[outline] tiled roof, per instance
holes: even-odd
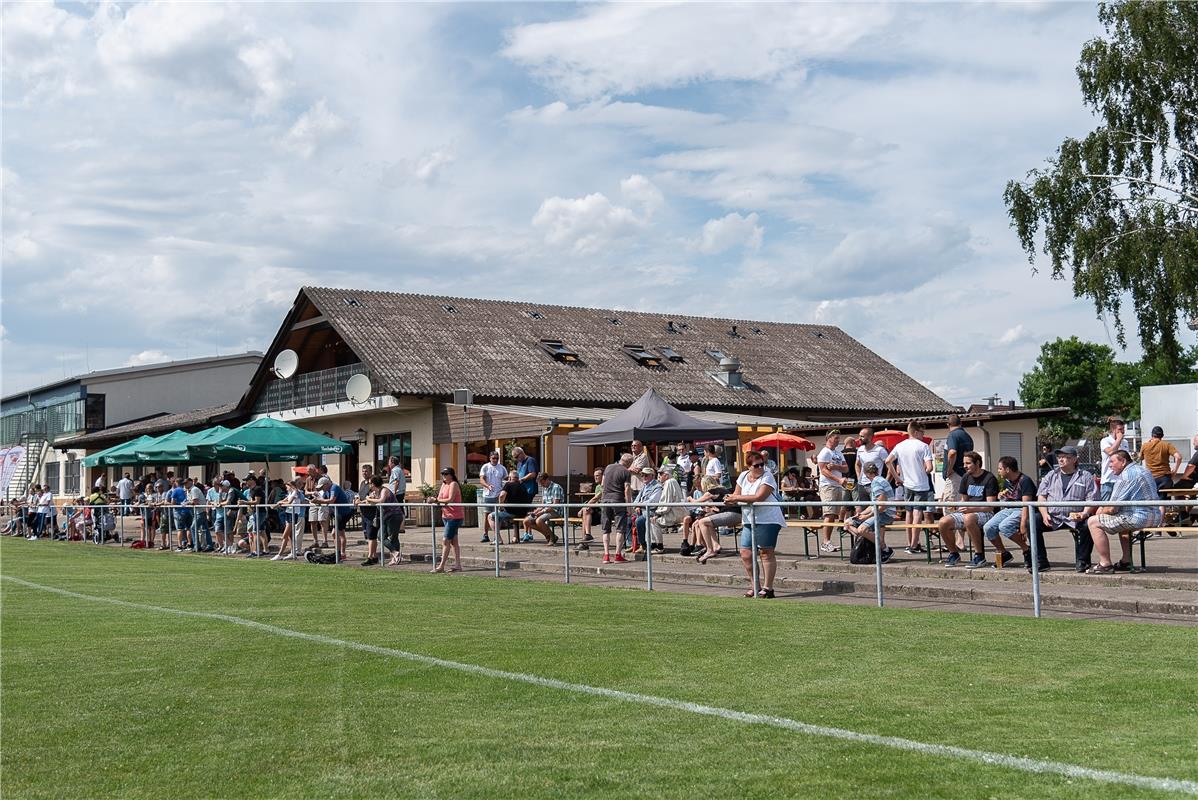
[[[650,385],[669,402],[680,407],[813,410],[910,413],[948,412],[955,408],[836,327],[556,306],[543,304],[345,289],[305,287],[302,291],[381,380],[375,391],[445,397],[458,388],[472,389],[477,402],[525,401],[534,403],[628,405]],[[746,389],[727,389],[708,375],[718,366],[705,350],[716,349],[741,361]],[[685,359],[682,364],[662,358],[663,367],[645,368],[622,350],[625,345],[640,345],[651,351],[667,345]],[[559,340],[578,355],[578,364],[557,362],[539,346],[542,340]]]
[[[878,429],[884,426],[904,429],[907,424],[913,421],[943,426],[947,425],[946,414],[917,416],[913,415],[882,419],[875,418],[838,421],[806,422],[796,424],[788,430],[800,432],[820,432],[837,428],[843,430],[868,426]],[[957,410],[962,423],[994,421],[1051,418],[1067,415],[1071,410],[1067,407],[1032,408],[1020,407],[1013,409],[1005,406],[992,409],[969,412]]]
[[[197,429],[209,427],[216,419],[230,414],[237,408],[237,403],[230,403],[219,406],[176,413],[164,414],[121,425],[109,427],[89,434],[55,441],[55,446],[88,449],[100,449],[98,445],[105,447],[145,435],[160,435],[178,429]]]

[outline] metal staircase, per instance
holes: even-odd
[[[24,496],[30,484],[37,481],[47,452],[49,448],[49,443],[45,435],[40,433],[22,433],[18,444],[24,448],[24,454],[4,491],[4,499],[8,500]]]

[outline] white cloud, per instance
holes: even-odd
[[[171,360],[170,356],[166,353],[160,350],[144,350],[140,352],[132,355],[124,362],[123,366],[129,367],[140,366],[164,362]]]
[[[1021,340],[1025,337],[1024,328],[1023,324],[1021,323],[1007,329],[999,338],[1000,344],[1011,344]]]
[[[284,146],[306,159],[311,158],[320,147],[332,139],[346,128],[345,121],[329,110],[325,99],[321,98],[299,117],[289,131],[284,140]]]
[[[699,240],[691,242],[691,247],[701,253],[706,255],[720,253],[734,247],[743,247],[750,250],[756,250],[761,247],[764,234],[764,227],[758,224],[759,219],[757,213],[750,213],[746,217],[734,212],[719,219],[708,220],[704,225]]]
[[[587,6],[574,18],[521,26],[510,31],[504,56],[526,66],[560,92],[570,97],[583,98],[714,80],[770,81],[796,72],[804,61],[841,52],[871,31],[885,25],[889,13],[874,6],[652,3],[624,3]]]
[[[578,198],[551,197],[542,202],[532,220],[533,227],[543,230],[547,243],[557,246],[567,246],[577,255],[591,255],[645,228],[656,210],[663,202],[663,195],[653,184],[641,175],[633,175],[621,181],[621,192],[629,205],[636,205],[637,209],[613,204],[603,193],[594,193]]]

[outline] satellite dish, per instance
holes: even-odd
[[[293,350],[287,349],[278,353],[274,361],[272,369],[273,373],[280,379],[288,379],[294,375],[298,367],[298,354]]]
[[[346,386],[346,394],[348,399],[356,405],[365,403],[370,399],[372,392],[372,385],[368,376],[364,374],[355,374],[348,379]]]

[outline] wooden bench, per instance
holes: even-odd
[[[785,527],[802,529],[804,550],[804,556],[809,559],[813,558],[810,551],[809,537],[814,536],[818,544],[819,530],[826,528],[839,529],[840,558],[844,558],[844,538],[847,533],[844,529],[846,523],[838,521],[819,520],[788,520]]]
[[[1186,532],[1198,532],[1197,528],[1182,526],[1160,526],[1141,529],[1132,534],[1132,543],[1139,542],[1141,562],[1141,569],[1146,569],[1146,558],[1145,543],[1150,538],[1154,538],[1150,534],[1176,534],[1175,538],[1179,538]],[[1133,546],[1131,565],[1134,569],[1134,548]]]

